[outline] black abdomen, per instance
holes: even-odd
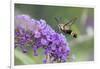
[[[72,30],[62,30],[63,32],[67,34],[71,34],[72,32]]]

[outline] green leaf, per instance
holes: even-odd
[[[33,58],[31,58],[26,54],[22,53],[22,52],[17,50],[16,48],[15,50],[15,57],[20,60],[23,64],[34,64],[35,62],[31,59]]]

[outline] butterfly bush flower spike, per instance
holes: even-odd
[[[20,47],[23,53],[27,53],[28,51],[27,47],[31,47],[33,51],[34,56],[38,56],[39,55],[37,51],[39,50],[37,49],[41,48],[43,51],[44,49],[44,53],[43,55],[45,56],[43,60],[42,59],[43,63],[47,63],[62,62],[66,62],[67,60],[67,58],[70,53],[70,49],[67,41],[64,35],[62,34],[60,34],[56,32],[47,24],[45,20],[41,19],[40,20],[32,19],[30,16],[26,15],[17,15],[15,18],[15,38],[14,36],[15,40],[15,48],[19,47],[19,49]]]

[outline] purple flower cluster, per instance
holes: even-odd
[[[30,18],[28,15],[19,15],[15,17],[15,48],[18,47],[20,47],[24,53],[27,53],[28,49],[27,51],[27,47],[31,47],[32,48],[34,52],[34,56],[38,56],[38,54],[37,50],[40,48],[44,50],[45,59],[42,61],[45,63],[61,62],[66,62],[68,56],[70,52],[70,47],[69,49],[68,43],[64,35],[62,34],[60,34],[56,32],[47,24],[45,20],[42,19],[38,20]]]

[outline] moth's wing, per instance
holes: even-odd
[[[75,22],[77,19],[77,17],[76,17],[72,18],[72,19],[67,21],[65,25],[71,26],[74,22],[75,24]]]
[[[56,23],[55,24],[56,26],[55,31],[59,33],[61,33],[60,27],[59,24],[61,24],[62,20],[63,19],[59,16],[60,17],[55,17]]]
[[[62,33],[60,28],[58,23],[54,29],[55,29],[55,32],[60,33]]]
[[[60,24],[62,22],[62,18],[60,16],[56,16],[58,17],[55,17],[55,20],[58,21],[56,22]]]
[[[67,21],[64,25],[63,28],[69,27],[70,28],[72,24],[76,21],[77,17],[76,17],[72,18],[72,19]]]

